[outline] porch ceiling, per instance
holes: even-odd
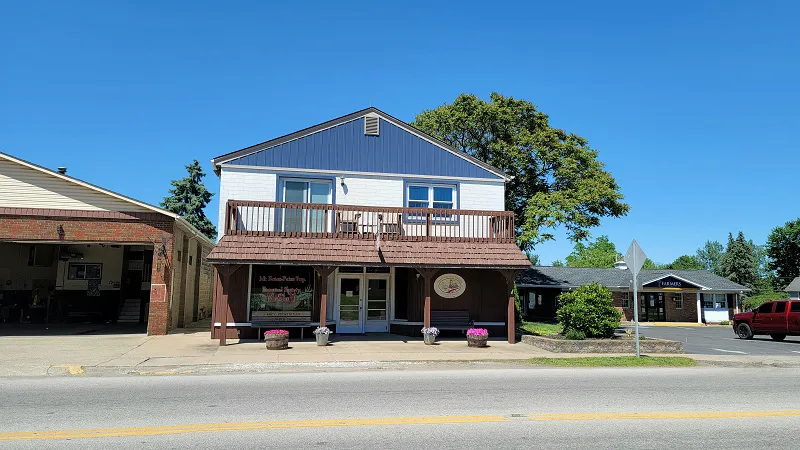
[[[225,235],[207,258],[212,264],[267,263],[303,265],[321,264],[334,265],[362,265],[369,266],[386,265],[402,267],[481,268],[509,268],[524,269],[530,267],[529,259],[512,243],[478,242],[444,242],[382,241],[378,250],[375,241],[325,238],[278,237]]]

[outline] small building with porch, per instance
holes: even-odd
[[[643,269],[639,275],[639,320],[646,322],[683,322],[716,323],[732,319],[733,313],[738,312],[740,296],[750,289],[707,271],[696,270]],[[517,279],[517,286],[523,309],[523,316],[531,320],[554,320],[558,304],[558,297],[562,292],[593,283],[599,283],[612,291],[615,306],[621,311],[624,320],[630,321],[634,320],[633,283],[631,271],[614,268],[592,268],[537,266],[523,271]]]
[[[220,183],[220,240],[208,258],[215,268],[212,336],[224,344],[228,338],[256,338],[264,328],[287,328],[301,334],[317,326],[327,326],[337,333],[394,333],[418,336],[422,327],[432,326],[459,333],[472,326],[488,328],[492,336],[505,335],[511,343],[515,340],[513,282],[519,271],[531,265],[516,244],[514,212],[504,211],[506,174],[373,107],[212,159]]]

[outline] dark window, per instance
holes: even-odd
[[[778,313],[782,313],[786,311],[786,302],[776,302],[775,311],[773,312]]]
[[[361,273],[365,272],[363,267],[343,266],[339,268],[339,273]]]
[[[182,261],[182,252],[180,251],[178,251],[177,256],[177,261],[180,262]]]
[[[768,302],[768,303],[763,304],[758,308],[758,312],[761,313],[771,313],[773,304],[772,302]]]
[[[792,302],[791,305],[790,312],[800,312],[800,301],[794,301],[796,302]]]
[[[68,270],[68,280],[100,280],[102,276],[102,264],[96,264],[71,263],[70,262]]]
[[[390,268],[386,266],[381,266],[377,267],[366,267],[366,273],[381,273],[383,274],[390,273]]]
[[[55,246],[49,245],[31,245],[30,247],[28,264],[29,266],[44,267],[53,267]]]

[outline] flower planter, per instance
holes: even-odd
[[[265,336],[266,348],[270,350],[279,350],[288,348],[288,343],[289,339],[288,334],[267,334]]]
[[[327,346],[328,344],[329,338],[329,334],[324,334],[320,333],[315,335],[316,337],[316,342],[318,346]]]
[[[424,343],[427,345],[432,345],[435,343],[436,339],[436,335],[432,334],[423,334],[424,338]]]
[[[467,336],[468,346],[471,347],[487,347],[488,337],[488,336],[481,337],[477,337],[469,336],[468,338]]]

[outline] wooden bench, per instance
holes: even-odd
[[[263,339],[263,335],[261,333],[262,328],[271,329],[301,328],[301,341],[304,337],[304,328],[311,327],[317,325],[317,323],[307,322],[295,322],[263,321],[251,321],[250,327],[259,329],[258,330],[259,339]]]
[[[465,331],[472,327],[473,323],[468,311],[460,310],[431,310],[431,326],[443,330],[458,330]]]

